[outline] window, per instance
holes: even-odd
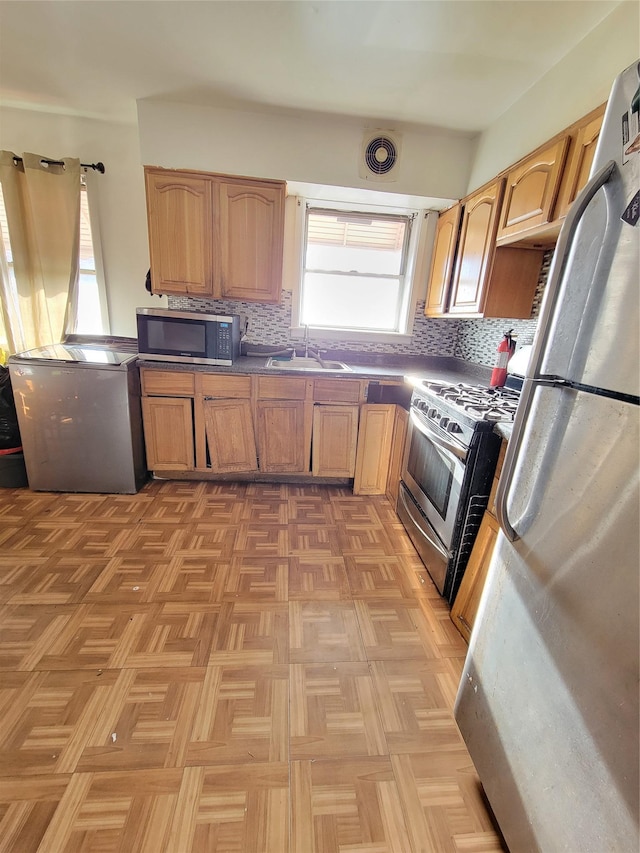
[[[0,248],[0,263],[6,265],[6,273],[9,283],[9,291],[8,296],[12,303],[9,309],[18,317],[17,293],[12,252],[9,240],[7,220],[3,194],[1,184],[0,187],[0,234],[4,251]],[[2,306],[0,303],[0,349],[6,353],[9,351],[9,346],[2,315]],[[0,353],[0,363],[2,363],[2,353]]]
[[[86,183],[83,176],[81,185],[80,202],[79,276],[77,315],[74,329],[66,329],[67,332],[73,331],[83,334],[103,334],[106,330],[103,290],[98,274],[99,243],[95,240],[92,230]],[[0,234],[4,248],[4,259],[10,284],[10,297],[13,297],[13,310],[15,315],[19,316],[18,297],[14,271],[13,256],[9,235],[4,199],[0,188]],[[2,332],[2,323],[0,323],[0,347],[7,349],[8,344]]]
[[[300,301],[300,324],[314,327],[371,332],[401,333],[405,331],[408,300],[407,271],[412,219],[411,215],[379,214],[312,208],[307,208],[304,254]]]
[[[84,179],[81,186],[80,204],[79,280],[77,314],[75,332],[85,334],[102,334],[105,330],[105,325],[103,321],[100,284],[98,279],[96,255],[98,247],[94,238],[91,223],[87,190]]]

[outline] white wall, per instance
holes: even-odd
[[[480,138],[465,195],[480,186],[608,99],[613,79],[629,65],[640,58],[640,4],[635,1],[622,3],[572,51],[483,133]]]
[[[291,115],[183,104],[164,100],[144,99],[137,101],[141,156],[143,164],[175,168],[184,168],[316,184],[358,188],[438,199],[455,199],[465,194],[477,137],[459,133],[397,125],[394,129],[402,134],[399,177],[395,182],[371,182],[359,177],[359,159],[366,122],[350,118],[309,114]]]
[[[26,151],[54,158],[65,156],[79,157],[82,162],[90,163],[102,161],[106,168],[105,174],[95,177],[96,192],[93,199],[97,204],[111,331],[114,335],[136,336],[135,307],[147,305],[161,305],[167,300],[149,296],[143,286],[149,262],[143,170],[140,165],[137,125],[113,123],[62,115],[3,107],[0,125],[0,148],[19,154]]]
[[[630,1],[621,5],[571,53],[483,134],[476,152],[476,141],[464,135],[404,127],[400,182],[387,184],[371,184],[358,177],[358,155],[365,123],[354,119],[320,116],[272,115],[148,100],[138,102],[139,125],[112,123],[36,111],[2,108],[0,147],[19,154],[27,150],[50,157],[79,156],[83,162],[104,161],[107,173],[99,178],[98,210],[112,334],[135,335],[135,307],[165,303],[144,291],[144,278],[149,265],[142,164],[184,167],[251,176],[282,178],[292,181],[374,189],[379,191],[449,199],[460,198],[606,99],[614,75],[638,56],[638,4]]]

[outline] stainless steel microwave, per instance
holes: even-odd
[[[154,360],[230,366],[238,358],[240,350],[240,315],[216,315],[192,312],[144,308],[136,308],[138,347],[140,357]]]

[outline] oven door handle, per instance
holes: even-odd
[[[465,462],[468,454],[466,450],[451,442],[447,441],[429,428],[416,413],[414,410],[410,410],[410,416],[411,422],[427,439],[450,455],[461,462]]]
[[[399,490],[399,499],[402,503],[405,509],[418,528],[420,532],[429,543],[442,557],[446,562],[452,557],[451,552],[438,539],[434,531],[433,535],[429,529],[430,525],[426,519],[422,519],[418,511],[409,502],[402,488]]]

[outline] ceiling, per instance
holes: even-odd
[[[136,100],[149,97],[220,106],[242,104],[263,110],[306,111],[354,116],[386,123],[438,126],[472,133],[481,132],[569,52],[619,4],[620,0],[425,0],[370,2],[366,0],[257,0],[99,0],[1,1],[0,6],[0,103],[10,106],[122,121],[136,121]]]

